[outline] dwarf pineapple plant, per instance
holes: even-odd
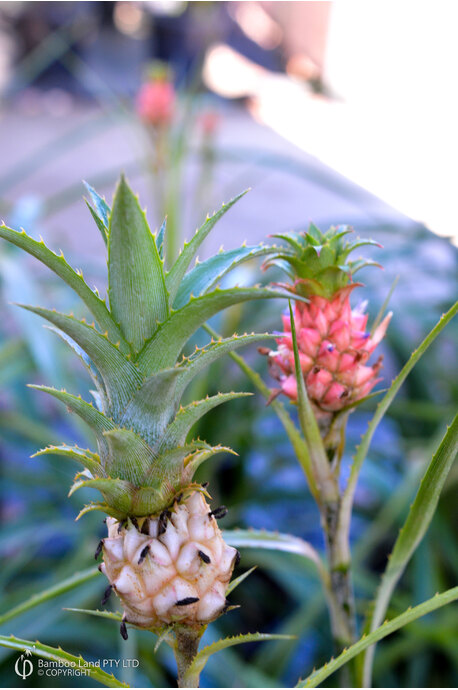
[[[239,553],[223,541],[216,519],[224,514],[224,508],[210,509],[206,487],[194,481],[195,470],[206,460],[230,449],[188,436],[192,427],[208,410],[245,394],[230,392],[179,405],[185,389],[202,370],[224,354],[267,336],[252,334],[213,341],[188,356],[180,356],[188,340],[205,321],[224,308],[247,300],[282,296],[281,291],[258,287],[221,289],[217,286],[222,276],[239,263],[265,251],[264,247],[246,247],[218,254],[188,270],[191,259],[218,219],[235,203],[239,196],[206,220],[167,272],[162,257],[166,231],[165,223],[156,236],[151,233],[145,215],[125,180],[121,178],[111,207],[88,186],[95,207],[88,206],[108,249],[108,302],[87,286],[82,275],[40,241],[1,225],[0,236],[38,258],[76,291],[98,324],[40,307],[23,307],[46,319],[82,360],[92,379],[94,404],[64,391],[40,385],[33,387],[58,399],[87,423],[97,439],[97,452],[66,445],[51,446],[40,451],[36,455],[56,454],[77,462],[85,468],[77,474],[70,494],[83,487],[98,490],[102,498],[84,507],[80,514],[98,510],[107,514],[108,535],[98,546],[104,557],[100,568],[109,580],[109,587],[120,597],[125,613],[120,633],[127,637],[126,622],[158,632],[169,626],[185,633],[187,649],[190,633],[194,644],[207,624],[227,609],[226,590]]]
[[[286,425],[320,511],[328,559],[328,602],[336,648],[341,650],[355,638],[356,623],[351,577],[351,557],[349,541],[349,528],[351,516],[351,501],[342,493],[341,460],[345,445],[345,428],[349,412],[368,395],[378,381],[382,358],[370,365],[369,359],[385,333],[391,317],[391,312],[371,332],[367,331],[367,316],[364,302],[352,309],[349,295],[362,284],[353,281],[353,277],[363,267],[379,264],[364,258],[353,260],[348,257],[357,247],[378,244],[371,240],[349,241],[348,236],[353,230],[347,226],[332,227],[324,233],[311,223],[307,232],[276,235],[286,245],[272,248],[263,268],[275,266],[286,272],[291,282],[279,284],[292,294],[303,298],[283,315],[284,332],[277,338],[277,349],[260,348],[261,353],[267,355],[270,373],[281,384],[270,393],[269,403],[282,393],[298,404],[299,420],[304,439],[302,447]],[[285,418],[281,407],[279,417]]]

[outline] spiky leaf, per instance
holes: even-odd
[[[202,243],[218,221],[233,205],[245,195],[248,189],[232,199],[227,204],[223,204],[222,208],[211,216],[207,218],[204,224],[198,229],[190,242],[185,244],[183,250],[166,276],[166,285],[170,298],[170,304],[173,304],[182,280],[192,260]]]
[[[24,305],[19,306],[39,315],[48,320],[73,339],[88,355],[99,371],[103,379],[107,393],[111,414],[116,417],[120,415],[133,393],[142,382],[142,376],[136,368],[110,341],[93,327],[71,316],[41,308]]]
[[[274,236],[286,242],[286,246],[271,248],[271,255],[264,264],[264,268],[276,266],[287,272],[288,276],[295,281],[294,290],[305,296],[317,295],[330,299],[339,290],[348,284],[354,274],[363,267],[380,265],[372,261],[364,259],[346,262],[350,253],[361,246],[370,245],[380,247],[379,243],[372,240],[357,240],[353,242],[343,238],[354,231],[348,226],[336,226],[323,233],[311,223],[307,232],[276,235]]]
[[[40,450],[31,456],[32,458],[49,454],[58,455],[75,461],[81,464],[86,468],[94,475],[104,475],[104,470],[101,464],[99,455],[90,451],[89,449],[84,450],[76,446],[68,446],[64,444],[59,446],[50,446]]]
[[[159,255],[161,259],[163,259],[164,253],[164,247],[166,228],[167,218],[165,218],[160,228],[156,238],[156,244]]]
[[[63,280],[76,292],[86,305],[102,330],[107,331],[112,342],[120,342],[122,347],[126,345],[122,332],[114,321],[106,305],[89,287],[85,282],[81,273],[74,270],[66,261],[63,255],[59,256],[46,247],[43,241],[38,242],[30,237],[24,232],[15,231],[2,224],[0,228],[0,236],[38,259],[55,273]]]
[[[456,415],[431,461],[421,482],[419,489],[403,527],[396,541],[376,595],[375,602],[367,621],[367,629],[370,633],[379,626],[385,615],[393,592],[408,563],[427,530],[435,513],[441,491],[452,466],[457,457],[458,449],[458,415]],[[375,645],[364,655],[364,679],[366,684],[370,683],[373,658],[375,651]]]
[[[318,669],[313,671],[309,677],[304,680],[300,680],[296,686],[298,688],[304,688],[317,687],[332,674],[370,646],[415,620],[433,611],[458,599],[458,587],[455,587],[433,597],[413,608],[409,608],[405,612],[380,626],[370,634],[364,636],[349,648],[345,650],[337,657]]]
[[[197,263],[195,267],[185,275],[180,285],[173,305],[174,309],[178,309],[184,306],[189,300],[191,296],[197,297],[205,293],[212,288],[229,272],[244,262],[265,254],[271,251],[270,247],[260,246],[245,246],[224,252],[222,251],[203,262]]]
[[[204,648],[195,656],[184,677],[185,681],[194,677],[198,677],[204,668],[209,659],[212,655],[229,647],[250,642],[255,642],[275,640],[279,639],[286,640],[294,639],[293,636],[285,635],[257,633],[249,633],[234,637],[230,637],[222,639]]]
[[[103,407],[103,403],[105,402],[106,394],[106,389],[103,380],[87,354],[74,340],[61,330],[53,326],[47,326],[48,330],[52,331],[62,339],[73,351],[80,359],[88,372],[99,393],[101,407],[99,409],[103,412],[107,412]]]
[[[115,194],[112,212],[110,218],[110,226],[108,246],[108,261],[109,295],[111,310],[116,321],[120,323],[123,333],[135,352],[141,349],[146,339],[150,338],[156,329],[157,324],[168,317],[168,297],[165,286],[163,268],[156,244],[138,200],[122,177]]]
[[[138,364],[141,370],[147,375],[164,368],[173,367],[183,347],[196,330],[215,314],[230,306],[250,300],[284,297],[286,293],[266,288],[233,288],[225,290],[216,290],[201,297],[193,299],[181,309],[172,313],[169,319],[159,327],[158,331],[145,346],[138,358]]]
[[[239,392],[235,393],[219,394],[202,400],[193,402],[185,407],[180,409],[172,423],[169,425],[161,439],[160,447],[160,451],[172,448],[177,445],[182,445],[185,441],[188,434],[193,425],[203,416],[212,409],[226,402],[239,398],[251,395],[250,393]]]
[[[96,212],[89,203],[85,200],[88,209],[104,241],[106,246],[108,242],[108,230]]]
[[[75,396],[64,391],[41,385],[28,385],[30,387],[48,394],[63,402],[69,409],[77,414],[89,425],[96,435],[101,453],[106,456],[107,450],[106,442],[103,433],[111,429],[116,428],[114,422],[80,397]]]
[[[110,208],[103,197],[102,198],[88,182],[84,181],[83,182],[86,188],[90,195],[91,199],[93,203],[98,217],[103,224],[108,233],[109,219],[111,212]]]
[[[33,595],[16,606],[0,615],[0,626],[8,621],[26,612],[43,603],[61,595],[97,577],[101,577],[97,568],[90,568],[83,571],[77,572],[60,582],[38,593]]]

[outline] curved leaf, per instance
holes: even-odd
[[[85,198],[85,203],[101,235],[105,245],[107,245],[108,239],[108,230],[96,212]]]
[[[19,306],[48,320],[73,339],[88,355],[102,376],[113,416],[118,417],[132,396],[133,392],[139,387],[143,379],[136,367],[108,339],[93,327],[68,315],[38,307],[34,307],[26,305]]]
[[[123,614],[119,612],[104,611],[88,609],[72,608],[64,608],[65,612],[66,611],[85,614],[103,618],[117,621],[122,622],[123,618]]]
[[[96,388],[100,395],[100,400],[102,407],[107,397],[106,389],[103,380],[87,354],[73,339],[61,330],[52,325],[50,326],[44,326],[49,330],[53,332],[65,342],[80,359],[87,370]],[[102,413],[107,410],[101,409]]]
[[[100,462],[100,458],[98,454],[92,452],[88,449],[84,450],[76,446],[59,445],[61,446],[50,446],[38,451],[31,456],[33,458],[40,456],[52,454],[71,459],[81,464],[93,474],[104,474],[104,470]]]
[[[181,283],[189,265],[202,243],[220,218],[240,199],[245,195],[248,190],[246,190],[235,197],[226,204],[223,204],[221,209],[210,217],[207,216],[205,223],[197,230],[192,240],[188,243],[185,242],[183,249],[179,256],[166,276],[166,287],[170,297],[170,304],[173,304]]]
[[[157,327],[157,323],[165,320],[168,315],[168,299],[162,262],[157,249],[156,244],[138,200],[122,176],[114,197],[110,219],[108,245],[108,267],[109,297],[112,314],[119,323],[127,340],[132,346],[135,353],[143,347],[145,341],[152,336]]]
[[[406,611],[402,614],[391,620],[386,622],[371,633],[365,636],[350,647],[342,652],[337,658],[331,660],[321,668],[315,671],[306,679],[298,683],[296,687],[300,688],[313,687],[317,687],[332,674],[360,653],[375,643],[411,622],[433,611],[458,599],[458,586],[435,596],[419,605]]]
[[[98,568],[94,567],[77,573],[39,593],[35,594],[25,601],[6,612],[0,615],[0,625],[28,611],[44,602],[48,601],[89,581],[100,575]]]
[[[270,550],[287,552],[299,555],[312,562],[317,568],[325,583],[327,580],[326,570],[318,553],[310,543],[292,535],[253,529],[243,530],[235,529],[237,530],[223,530],[223,539],[230,545],[237,548],[258,548]]]
[[[342,499],[341,520],[345,522],[347,531],[349,530],[354,494],[360,470],[368,451],[374,433],[389,407],[408,375],[415,365],[447,324],[451,321],[458,311],[458,302],[456,302],[448,312],[444,314],[420,345],[413,353],[393,382],[387,392],[378,405],[366,432],[363,436],[355,454],[349,478]]]
[[[367,623],[368,630],[371,632],[379,626],[385,615],[393,591],[413,553],[422,539],[429,526],[435,512],[443,486],[458,452],[458,415],[456,415],[432,459],[421,482],[418,492],[403,526],[396,541],[377,593],[373,609]],[[368,686],[370,682],[375,645],[366,652],[364,660],[364,684]]]
[[[156,244],[160,258],[163,259],[164,253],[164,242],[166,230],[167,218],[165,218],[157,234],[156,239]]]
[[[98,478],[94,479],[83,479],[75,481],[72,486],[68,495],[70,496],[78,490],[84,487],[98,489],[111,509],[114,504],[116,506],[116,510],[107,511],[115,517],[119,515],[126,516],[131,514],[133,495],[135,490],[132,484],[128,481],[116,478]]]
[[[212,655],[229,647],[250,642],[256,642],[283,639],[283,640],[294,639],[292,636],[286,635],[255,633],[251,633],[232,637],[224,638],[202,649],[194,658],[184,676],[184,680],[199,676],[209,659]]]
[[[114,422],[96,409],[92,404],[88,403],[81,398],[68,393],[63,390],[59,390],[49,387],[40,385],[28,384],[29,387],[46,393],[51,395],[65,404],[69,409],[77,414],[89,425],[96,435],[99,446],[101,452],[107,453],[107,445],[103,433],[109,430],[115,428]]]
[[[195,297],[200,296],[212,288],[229,272],[242,263],[258,256],[264,255],[271,252],[271,248],[261,245],[256,246],[245,246],[227,251],[221,251],[203,262],[196,263],[195,267],[186,274],[180,285],[173,305],[174,309],[178,309],[184,306],[189,300],[192,294]]]
[[[208,446],[199,450],[191,456],[189,458],[188,462],[185,461],[185,470],[190,482],[199,466],[208,459],[219,453],[226,453],[234,455],[238,454],[229,447],[220,445],[216,446]]]
[[[105,303],[89,287],[85,282],[82,273],[74,270],[66,261],[63,254],[59,256],[45,246],[43,241],[39,242],[28,236],[24,231],[18,232],[2,224],[0,228],[0,236],[27,252],[39,260],[54,272],[76,292],[83,301],[103,331],[107,331],[110,338],[114,343],[120,341],[121,347],[127,347],[122,333],[112,317]]]
[[[220,393],[214,396],[201,400],[193,402],[179,410],[175,418],[167,428],[160,442],[159,453],[164,449],[168,449],[184,443],[190,430],[195,423],[208,412],[218,406],[224,403],[238,398],[250,396],[250,393],[236,392],[224,394]]]
[[[111,213],[111,210],[104,198],[100,196],[92,186],[87,182],[83,180],[83,183],[90,195],[92,201],[94,205],[96,213],[98,217],[105,227],[108,233],[109,221],[109,217]]]
[[[216,289],[212,292],[191,300],[181,309],[172,313],[169,319],[159,326],[158,330],[151,340],[147,343],[138,358],[138,364],[141,370],[147,375],[174,365],[183,347],[196,330],[215,314],[227,307],[247,301],[259,299],[285,297],[285,293],[280,291],[267,288],[251,287],[253,288],[233,288],[225,290]]]
[[[259,374],[251,367],[246,362],[241,356],[231,350],[236,348],[227,351],[230,357],[235,362],[265,399],[274,410],[282,424],[294,449],[300,464],[308,481],[310,490],[315,499],[318,497],[316,485],[313,473],[309,451],[306,442],[294,423],[284,404],[277,399],[271,400],[272,392],[264,382]],[[212,328],[205,324],[204,329],[214,338],[219,342],[226,342],[220,340],[221,336]],[[266,335],[266,337],[276,337],[272,335]]]
[[[29,651],[36,656],[51,661],[60,663],[64,667],[73,666],[79,669],[84,669],[89,677],[107,687],[113,687],[128,688],[129,686],[115,678],[113,674],[108,674],[97,666],[85,661],[81,655],[77,657],[59,648],[55,648],[41,643],[37,641],[22,640],[13,636],[0,636],[0,646],[21,651]]]
[[[261,342],[261,341],[275,338],[276,336],[267,333],[261,334],[255,334],[235,335],[232,337],[223,339],[205,324],[204,329],[211,335],[217,338],[204,347],[198,350],[192,355],[178,365],[180,376],[178,384],[180,392],[183,393],[186,387],[198,373],[225,354],[231,353],[235,350],[250,344]]]
[[[250,334],[252,335],[237,336],[216,342],[212,342],[172,368],[162,370],[146,378],[143,384],[133,395],[120,422],[121,425],[131,427],[139,433],[153,446],[158,438],[162,436],[167,426],[175,418],[180,400],[186,388],[197,374],[226,353],[251,343],[256,343],[275,336],[264,334]]]

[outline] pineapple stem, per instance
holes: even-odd
[[[335,501],[323,503],[321,508],[322,522],[328,557],[329,576],[328,583],[327,600],[336,654],[339,654],[356,640],[356,627],[355,604],[352,581],[351,568],[351,552],[349,538],[348,521],[345,514],[341,496]],[[340,473],[340,463],[345,445],[345,436],[348,413],[341,415],[336,415],[323,439],[324,444],[334,475],[338,481]],[[353,677],[353,669],[350,663],[342,672],[341,683],[342,687],[354,686]]]
[[[176,640],[174,650],[178,673],[177,683],[179,688],[199,688],[199,678],[200,674],[198,670],[190,673],[188,672],[197,653],[202,631],[197,631],[188,627],[180,626],[175,629],[175,636]]]
[[[329,571],[328,590],[326,594],[336,654],[340,654],[344,649],[350,646],[356,640],[356,629],[355,606],[351,570],[351,554],[347,531],[342,523],[341,500],[337,502],[324,504],[322,511],[322,519],[328,556]],[[346,687],[355,686],[353,669],[349,663],[342,671],[341,686]]]

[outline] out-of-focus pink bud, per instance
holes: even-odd
[[[175,109],[176,95],[174,87],[171,82],[161,79],[149,81],[142,85],[137,95],[136,105],[138,116],[147,123],[157,127],[169,125],[173,118]]]

